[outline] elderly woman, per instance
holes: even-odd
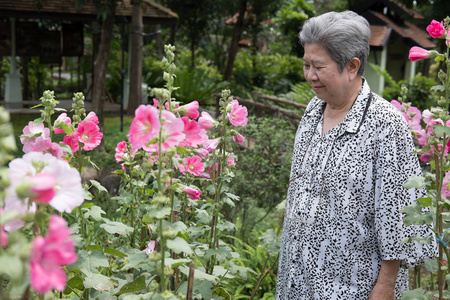
[[[370,26],[364,18],[350,11],[340,13],[332,12],[308,20],[298,35],[305,51],[303,59],[305,79],[310,83],[316,95],[310,102],[301,121],[296,135],[292,161],[291,177],[286,204],[286,212],[280,256],[276,299],[296,300],[301,299],[371,299],[379,300],[401,298],[401,292],[408,288],[408,268],[421,263],[435,256],[436,245],[433,239],[431,244],[421,246],[418,242],[402,243],[405,238],[418,235],[432,238],[432,232],[424,226],[404,226],[401,209],[425,195],[423,190],[406,189],[402,186],[408,178],[421,173],[410,130],[403,116],[394,106],[371,91],[363,75],[369,52]]]

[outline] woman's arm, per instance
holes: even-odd
[[[369,297],[369,300],[395,300],[395,289],[396,279],[400,264],[400,260],[383,260],[381,266],[377,281]]]

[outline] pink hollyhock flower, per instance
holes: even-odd
[[[170,103],[171,107],[169,107],[169,103],[168,101],[164,103],[166,110],[167,110],[174,113],[178,111],[177,110],[180,106],[178,101],[171,101]]]
[[[209,156],[209,151],[203,148],[199,148],[198,150],[197,148],[197,154],[202,158],[207,158],[205,157]]]
[[[422,114],[423,120],[425,124],[430,125],[433,119],[434,115],[432,112],[427,109],[425,109]]]
[[[159,102],[158,101],[156,98],[153,98],[153,107],[157,108]]]
[[[191,156],[189,157],[188,157],[183,160],[183,164],[179,165],[179,169],[184,175],[186,171],[196,176],[199,176],[199,173],[204,171],[204,164],[199,156]]]
[[[129,139],[130,143],[134,149],[139,149],[148,143],[158,135],[160,130],[161,125],[159,118],[159,111],[155,107],[148,105],[140,105],[135,112],[135,116],[130,127],[129,134]]]
[[[39,173],[45,173],[51,176],[55,179],[55,194],[49,205],[56,209],[57,211],[70,213],[74,208],[80,206],[84,200],[80,174],[76,169],[71,167],[68,162],[59,159],[47,153],[44,154],[35,152],[26,153],[22,158],[15,159],[9,163],[9,176],[12,183],[8,189],[8,195],[12,198],[11,205],[14,206],[13,202],[17,196],[14,190],[18,183],[29,182],[30,178]],[[37,170],[35,165],[40,165],[43,170]]]
[[[147,248],[146,248],[142,251],[149,255],[153,253],[156,248],[156,241],[151,241],[147,244]]]
[[[428,25],[426,29],[429,34],[434,38],[441,38],[445,36],[446,31],[443,24],[443,21],[439,22],[435,20],[432,20],[430,24],[431,25]]]
[[[47,237],[38,236],[33,242],[33,247],[30,258],[30,269],[31,285],[36,292],[40,294],[44,294],[54,289],[60,291],[64,290],[67,280],[67,276],[62,266],[68,265],[77,261],[77,257],[73,240],[69,238],[72,231],[67,228],[67,222],[59,216],[52,215],[49,224],[49,231]]]
[[[197,122],[195,120],[191,120],[187,117],[182,117],[181,120],[183,121],[184,125],[184,129],[183,133],[185,134],[185,139],[178,145],[181,147],[186,147],[190,146],[196,148],[203,143],[203,141],[208,139],[208,136],[206,134],[206,130],[199,127]]]
[[[98,124],[99,124],[98,118],[95,113],[96,112],[90,112],[86,117],[84,120],[84,121],[91,122],[97,125]]]
[[[28,181],[32,186],[30,190],[33,195],[30,200],[46,203],[49,203],[54,197],[56,193],[55,191],[56,185],[56,179],[52,175],[42,172],[31,177]]]
[[[416,131],[416,136],[419,143],[422,147],[428,146],[429,145],[428,140],[429,136],[426,130],[425,129],[421,129]]]
[[[214,125],[218,123],[209,113],[204,111],[204,112],[201,113],[201,116],[198,121],[199,126],[204,129],[209,129],[213,127]]]
[[[49,139],[50,134],[50,130],[49,129],[45,127],[43,123],[36,125],[31,121],[23,129],[23,136],[20,137],[21,142],[24,146],[23,147],[23,152],[25,153],[32,152],[35,141],[38,138],[45,139],[43,140]]]
[[[229,155],[226,159],[226,160],[229,168],[231,166],[235,166],[236,164],[234,157],[230,156]],[[233,155],[233,153],[230,154]]]
[[[74,133],[73,136],[77,138],[79,142],[84,143],[83,150],[88,151],[92,150],[98,146],[101,142],[103,135],[100,131],[100,129],[97,124],[98,122],[97,118],[95,114],[89,118],[91,119],[87,118],[79,123],[77,129]]]
[[[184,129],[184,122],[180,118],[176,118],[174,114],[168,111],[161,111],[162,117],[164,121],[162,125],[161,142],[161,151],[165,152],[169,148],[178,146],[185,138],[185,134],[183,133]],[[159,144],[151,144],[143,146],[143,149],[149,152],[159,152]]]
[[[64,144],[69,146],[72,150],[72,153],[74,153],[79,150],[79,142],[77,137],[70,135],[66,135],[63,140],[60,144]]]
[[[185,187],[183,191],[187,194],[189,198],[193,200],[197,200],[199,199],[201,195],[201,191],[195,188]]]
[[[1,225],[0,228],[0,236],[1,234],[0,245],[2,247],[6,247],[8,240],[8,235],[6,231],[4,229],[4,225]],[[0,208],[0,215],[4,214],[4,209],[2,208]]]
[[[246,126],[246,125],[248,121],[247,116],[248,115],[247,108],[244,106],[238,104],[240,103],[236,100],[232,100],[230,104],[232,105],[231,110],[228,114],[229,119],[231,124],[235,126]]]
[[[61,113],[55,121],[54,124],[54,130],[55,134],[63,133],[66,132],[62,129],[61,128],[61,123],[64,123],[70,126],[71,124],[71,120],[67,115],[66,113]]]
[[[417,107],[411,106],[408,107],[405,103],[400,103],[396,100],[392,100],[391,103],[399,110],[400,110],[402,114],[405,118],[408,124],[411,128],[412,130],[417,131],[421,129],[421,125],[420,124],[422,116],[420,111]]]
[[[415,46],[410,49],[409,56],[408,58],[413,62],[425,59],[429,57],[430,56],[430,52],[420,47]]]
[[[115,155],[116,162],[118,163],[122,161],[124,161],[124,157],[127,152],[128,147],[126,142],[124,141],[118,143],[116,148],[115,151],[116,152]]]
[[[199,110],[199,105],[198,101],[193,101],[189,103],[181,106],[176,111],[182,115],[189,117],[193,119],[197,119],[199,115],[198,108]]]
[[[210,152],[215,149],[216,149],[219,144],[220,140],[220,138],[214,138],[216,139],[207,140],[203,142],[203,145],[206,150]]]
[[[441,193],[443,197],[449,198],[450,196],[450,171],[448,172],[446,172],[443,181],[443,185]]]
[[[239,144],[243,144],[245,141],[245,136],[244,138],[241,134],[237,133],[239,134],[233,136],[233,138],[234,142],[235,142]]]

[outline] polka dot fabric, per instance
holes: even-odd
[[[425,195],[425,190],[403,189],[404,182],[410,177],[421,173],[410,130],[403,117],[397,109],[379,96],[370,92],[370,88],[365,81],[359,94],[343,122],[322,136],[322,113],[325,103],[316,97],[311,100],[300,123],[296,136],[292,161],[291,177],[286,204],[286,214],[284,224],[277,279],[277,300],[322,299],[367,299],[377,279],[382,260],[402,260],[397,278],[396,296],[401,299],[401,291],[408,289],[408,269],[436,256],[436,246],[434,239],[430,245],[420,245],[416,242],[402,243],[403,238],[419,235],[432,238],[432,232],[424,226],[404,226],[400,210]]]

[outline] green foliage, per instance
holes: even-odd
[[[213,94],[229,85],[226,82],[222,81],[221,77],[214,68],[203,65],[205,66],[200,66],[194,69],[190,69],[189,67],[182,67],[178,69],[176,74],[177,78],[177,84],[180,89],[174,91],[174,96],[183,103],[188,103],[196,99],[202,107],[215,105],[216,98]]]
[[[305,0],[286,0],[273,21],[278,25],[283,36],[278,43],[277,49],[284,52],[288,49],[290,54],[300,57],[303,55],[303,49],[300,44],[298,38],[298,34],[303,23],[308,19],[316,15],[315,8],[313,2]]]
[[[429,108],[436,105],[438,97],[435,93],[432,92],[432,87],[437,85],[437,83],[434,79],[419,75],[419,74],[413,78],[411,84],[409,81],[401,80],[396,83],[387,71],[383,70],[378,66],[373,64],[369,64],[379,75],[384,77],[387,87],[383,90],[382,94],[383,98],[388,100],[397,99],[401,96],[401,87],[403,86],[407,88],[408,92],[406,96],[409,102],[414,106],[422,110]]]
[[[233,81],[233,89],[240,90],[251,90],[255,87],[263,88],[272,91],[274,94],[287,93],[293,83],[304,80],[302,73],[303,65],[302,59],[291,55],[269,54],[266,55],[262,54],[253,55],[249,50],[241,49],[236,58],[234,66]]]

